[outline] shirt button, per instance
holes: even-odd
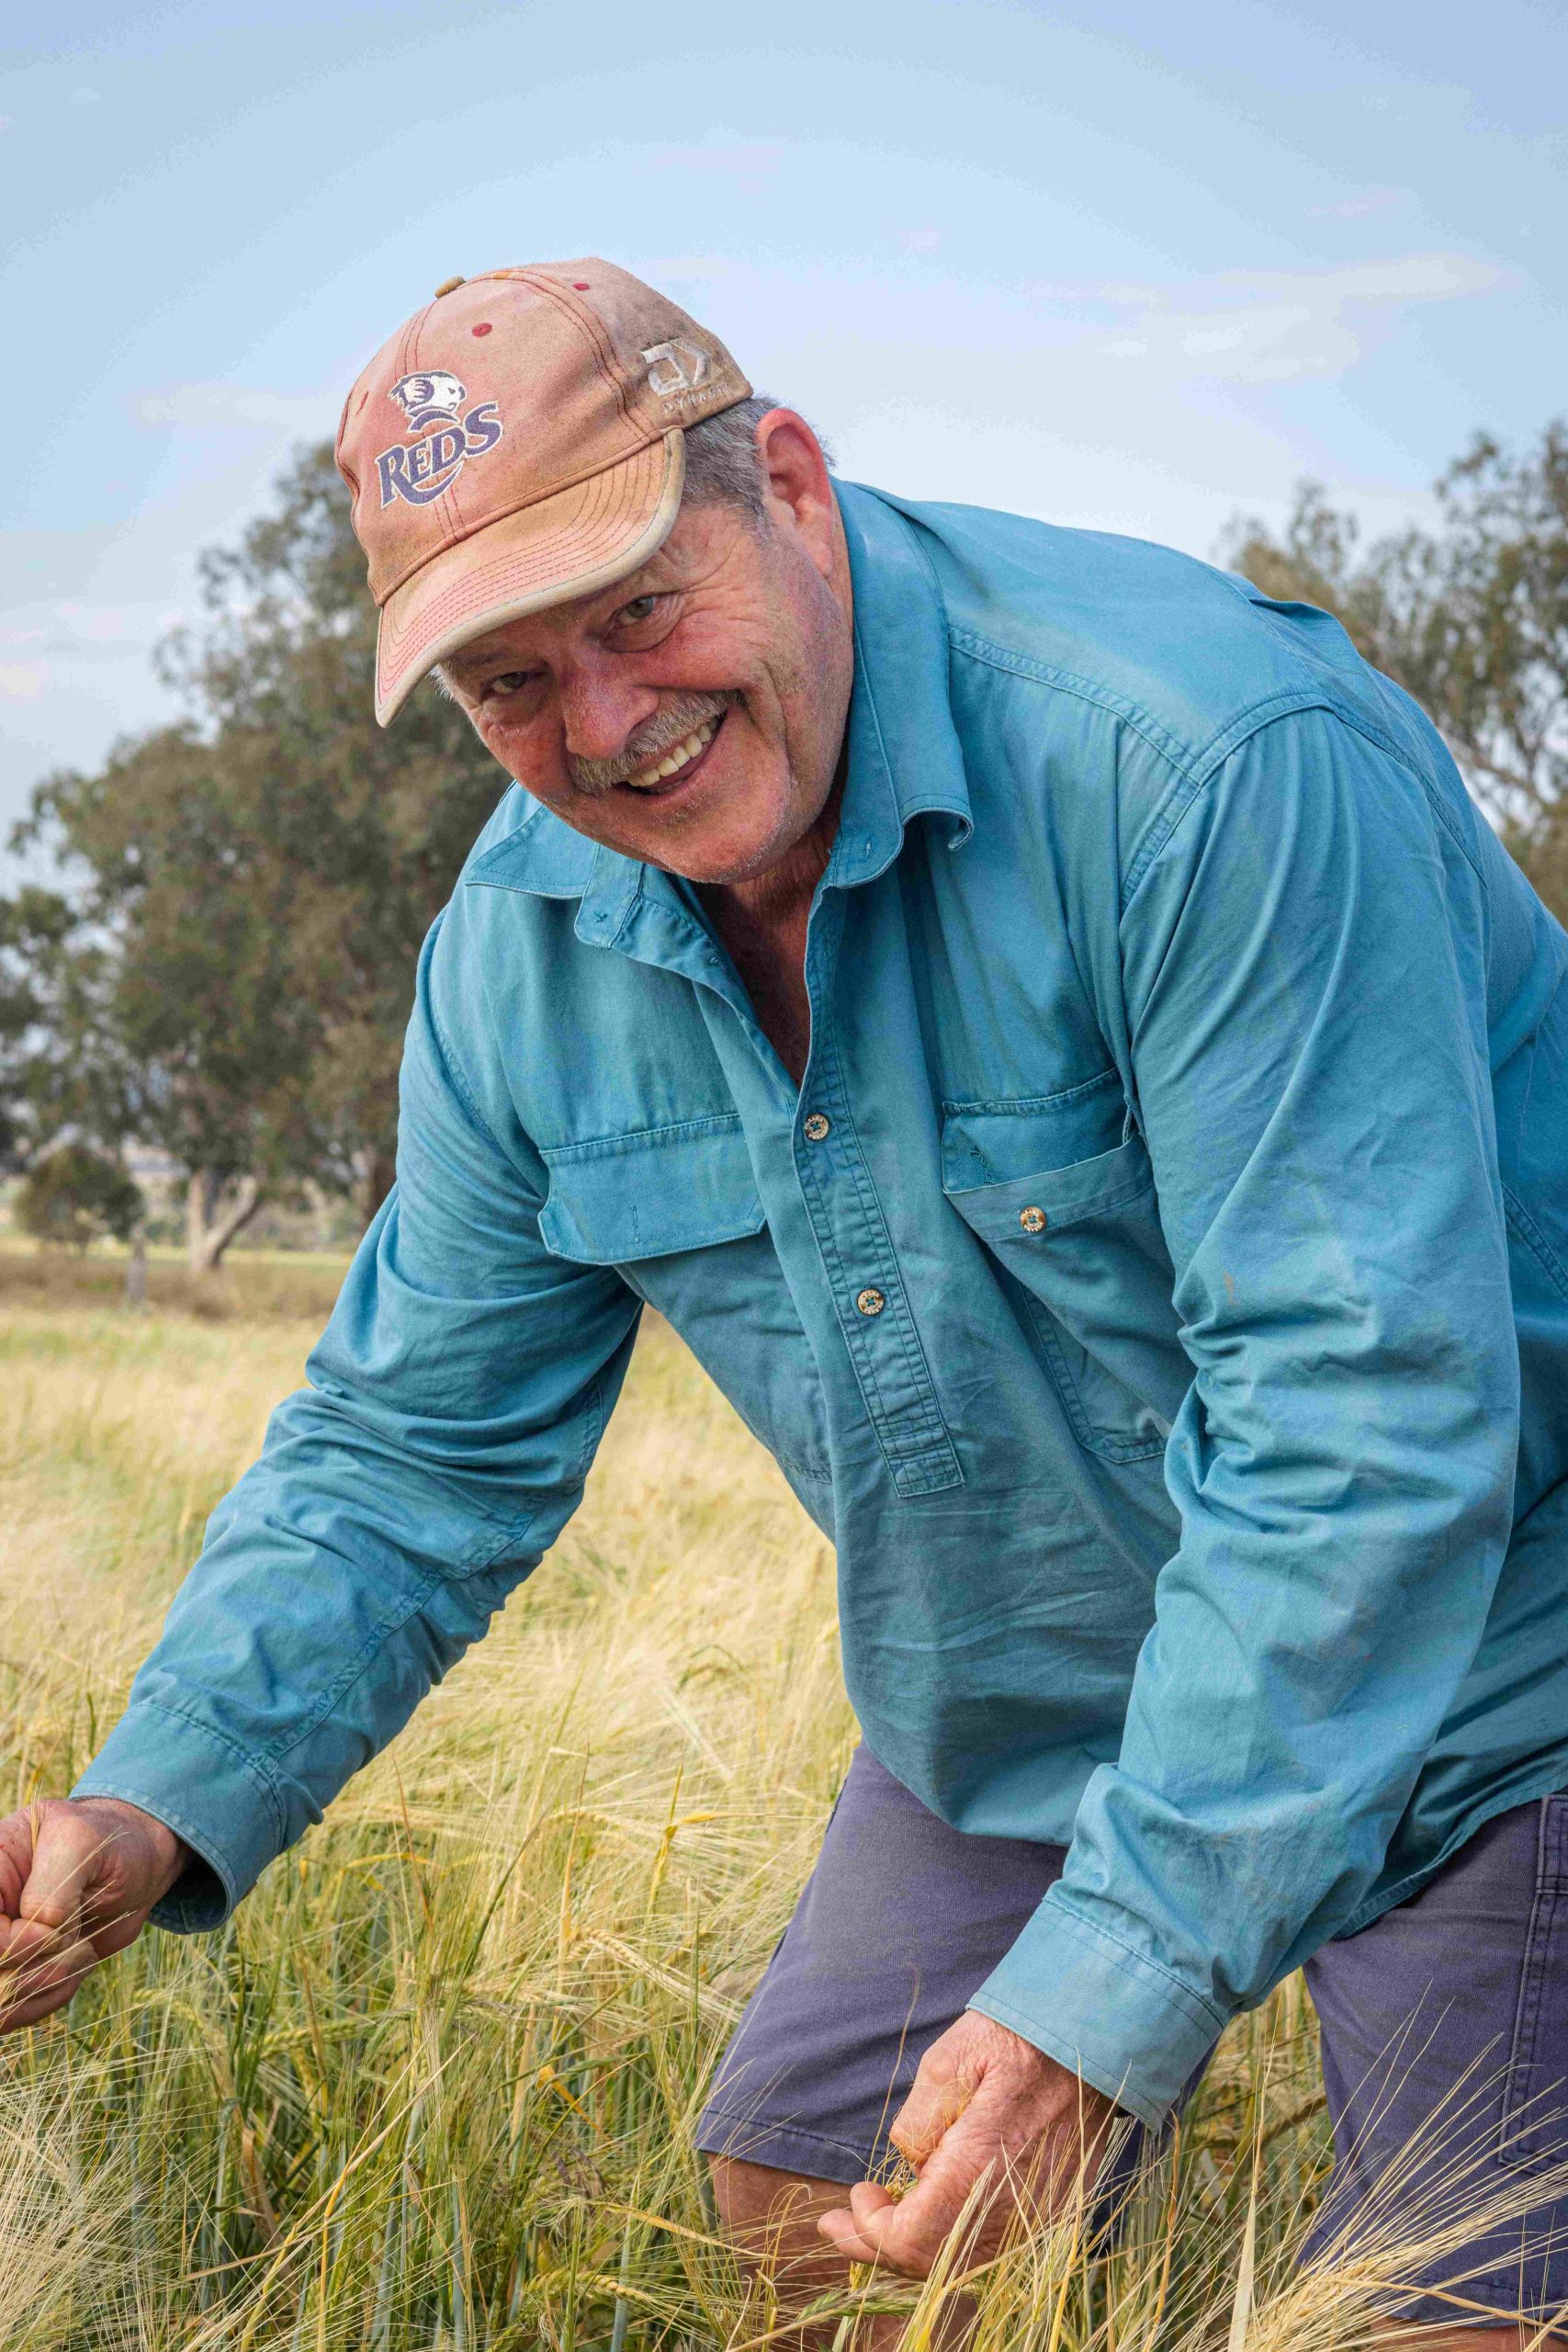
[[[885,1295],[880,1290],[874,1287],[866,1287],[858,1294],[855,1304],[859,1314],[873,1318],[883,1311],[886,1303]]]
[[[818,1111],[807,1115],[803,1123],[803,1131],[807,1138],[813,1142],[818,1142],[826,1138],[830,1131],[830,1122],[828,1116]]]
[[[1046,1214],[1037,1206],[1029,1204],[1020,1212],[1020,1223],[1024,1231],[1032,1236],[1039,1235],[1047,1229],[1048,1220]]]

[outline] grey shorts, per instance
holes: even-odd
[[[1416,1896],[1349,1939],[1324,1947],[1304,1972],[1321,2025],[1323,2067],[1337,2159],[1314,2238],[1344,2242],[1364,2213],[1386,2244],[1390,2199],[1381,2177],[1398,2162],[1402,2206],[1428,2225],[1435,2198],[1468,2212],[1523,2174],[1568,2160],[1568,1794],[1529,1804],[1495,1818]],[[862,1747],[855,1755],[810,1880],[721,2063],[696,2137],[700,2149],[846,2184],[877,2172],[890,2157],[886,2134],[926,2047],[956,2018],[1062,1871],[1064,1848],[957,1833],[931,1813]],[[1412,2276],[1427,2288],[1400,2314],[1419,2323],[1485,2324],[1437,2291],[1444,2286],[1491,2311],[1544,2318],[1568,2305],[1568,2200],[1483,2233]],[[1407,2152],[1418,2133],[1434,2155],[1413,2167]]]

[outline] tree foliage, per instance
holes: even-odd
[[[35,1148],[66,1127],[111,1146],[130,1136],[163,1148],[189,1173],[193,1262],[210,1262],[261,1200],[288,1198],[306,1183],[359,1193],[368,1214],[391,1182],[398,1066],[419,944],[502,784],[460,713],[427,686],[387,733],[372,718],[375,616],[329,447],[301,453],[269,511],[239,541],[203,559],[204,623],[164,647],[161,668],[190,715],[118,747],[97,773],[56,775],[39,787],[18,841],[51,847],[70,876],[70,922],[39,947],[12,1023],[31,1034],[19,1089]]]
[[[17,1191],[13,1215],[21,1229],[39,1241],[85,1250],[104,1234],[128,1239],[144,1214],[145,1204],[138,1185],[116,1160],[79,1141],[67,1141],[37,1160]]]
[[[1354,518],[1334,505],[1319,484],[1303,484],[1282,535],[1254,520],[1234,526],[1228,559],[1269,595],[1310,601],[1337,614],[1362,652],[1422,702],[1443,733],[1477,796],[1496,817],[1508,844],[1559,916],[1568,916],[1568,422],[1556,422],[1522,456],[1481,435],[1438,482],[1436,523],[1363,546]]]
[[[51,1032],[48,975],[73,925],[71,909],[58,893],[28,885],[9,899],[0,899],[0,1174],[10,1173],[26,1162],[35,1125],[31,1099]]]

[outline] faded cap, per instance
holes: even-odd
[[[385,344],[350,391],[338,433],[336,461],[353,494],[353,519],[379,611],[375,715],[385,726],[429,668],[473,639],[507,621],[596,591],[636,570],[660,544],[676,518],[684,478],[683,427],[749,398],[751,389],[719,340],[651,288],[610,263],[594,258],[520,266],[453,281]]]

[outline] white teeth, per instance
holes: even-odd
[[[640,771],[626,780],[634,788],[644,789],[678,773],[711,741],[717,729],[721,713],[704,722],[653,766]]]

